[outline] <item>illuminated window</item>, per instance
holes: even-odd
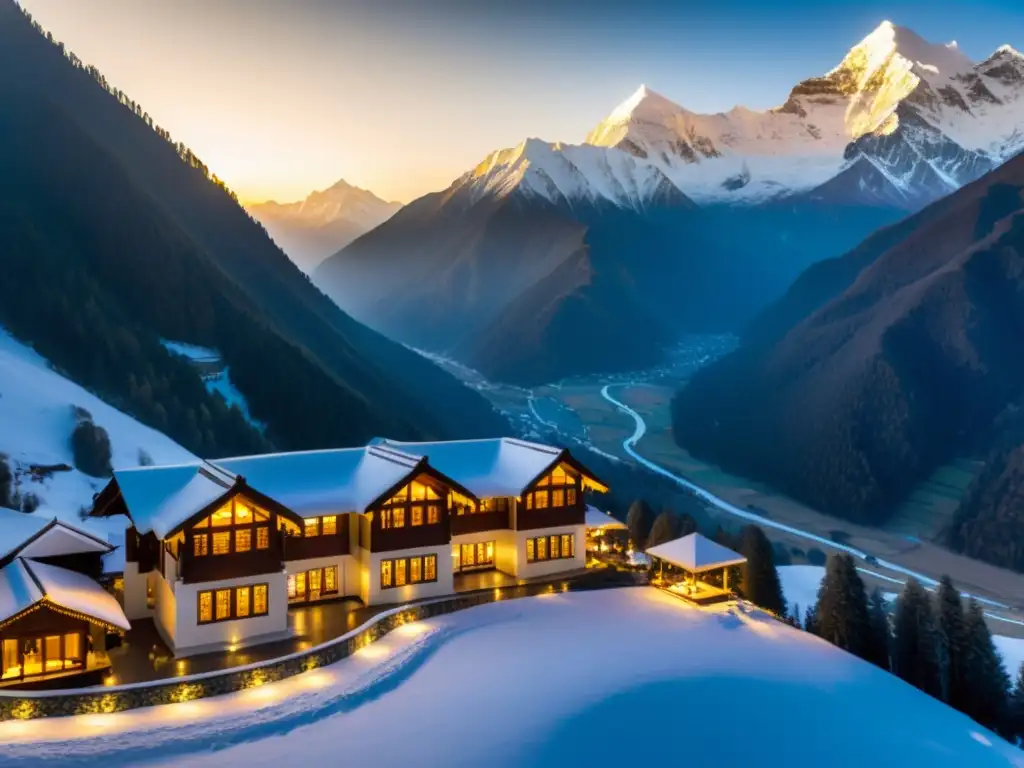
[[[324,569],[324,592],[331,593],[338,591],[338,577],[337,566],[331,566]]]
[[[198,592],[198,619],[199,623],[209,622],[213,620],[212,601],[212,592],[208,591]]]
[[[436,500],[440,499],[440,494],[431,487],[427,485],[427,491],[426,498],[432,500]]]
[[[265,511],[254,507],[255,520],[258,522],[265,522],[269,521],[269,514]]]
[[[204,519],[195,524],[193,528],[205,528],[209,526],[209,518],[204,518]]]
[[[263,550],[269,548],[269,526],[261,526],[257,528],[257,549]]]
[[[534,505],[534,501],[533,494],[531,493],[525,495],[525,500],[527,510],[533,509]]]
[[[560,553],[559,536],[555,535],[550,537],[549,544],[550,559],[557,559],[561,557]]]
[[[423,523],[423,505],[414,505],[411,509],[411,526],[421,526]]]
[[[561,547],[562,557],[574,557],[574,536],[566,534],[561,536]]]
[[[471,567],[476,565],[476,550],[474,544],[466,544],[462,546],[461,561],[463,567]]]
[[[235,529],[235,552],[246,552],[251,550],[251,544],[252,532],[251,528]]]
[[[250,587],[240,587],[235,590],[236,609],[235,614],[237,618],[245,618],[249,616],[250,610]]]
[[[268,611],[268,584],[258,584],[253,586],[253,609],[254,615],[266,615]]]
[[[253,509],[244,501],[240,498],[236,498],[235,502],[234,521],[236,525],[247,525],[253,523]]]
[[[295,574],[289,574],[287,577],[287,595],[290,600],[296,597],[296,578]]]
[[[301,536],[302,531],[295,523],[279,515],[277,518],[278,522],[278,528],[285,531],[287,535]]]
[[[546,560],[548,556],[547,553],[547,541],[546,537],[541,537],[536,540],[537,560]]]
[[[211,523],[214,527],[231,526],[233,517],[231,504],[230,502],[212,514]]]
[[[538,486],[548,486],[551,482],[550,476],[545,476],[538,482]]]
[[[212,549],[214,555],[222,555],[230,552],[231,531],[216,532],[212,536],[213,540]]]
[[[380,582],[382,588],[388,588],[392,587],[392,561],[388,560],[381,560],[381,569]]]
[[[389,504],[404,504],[408,500],[409,494],[409,489],[407,485],[396,492],[396,494],[389,500]]]
[[[535,548],[535,543],[533,539],[527,539],[526,543],[527,561],[530,562],[534,561],[536,559]]]
[[[61,653],[61,641],[62,639],[60,635],[54,635],[44,637],[45,671],[51,671],[63,669],[63,661]]]
[[[568,488],[566,491],[566,498],[567,506],[576,506],[576,490],[573,488]]]
[[[544,490],[535,491],[535,509],[543,509],[548,507],[548,491]]]
[[[485,543],[485,561],[490,564],[493,564],[494,560],[494,541],[489,541]]]
[[[317,536],[319,531],[319,522],[317,518],[309,518],[304,520],[304,536],[308,538]]]
[[[426,486],[415,481],[412,485],[412,500],[417,501],[421,501],[426,499]]]
[[[315,569],[308,571],[307,577],[311,599],[317,599],[319,598],[322,586],[322,573],[320,569]]]
[[[208,534],[200,534],[194,536],[193,543],[194,541],[194,556],[206,556],[208,553]]]
[[[407,559],[399,559],[394,561],[395,575],[395,586],[400,587],[406,584]]]
[[[302,599],[305,599],[306,593],[306,572],[300,572],[295,575],[295,586],[296,596]]]
[[[220,621],[231,617],[231,589],[223,589],[215,591],[215,619]]]
[[[422,579],[422,558],[418,557],[410,558],[410,583],[419,583]]]
[[[326,516],[322,518],[323,535],[335,535],[337,532],[337,516]]]
[[[405,509],[400,507],[392,509],[392,526],[395,528],[402,528],[405,524]]]
[[[427,508],[427,520],[428,524],[438,524],[440,517],[440,506],[437,504],[429,504]]]
[[[64,657],[67,662],[79,662],[83,659],[82,650],[82,635],[77,633],[72,633],[64,635]],[[65,666],[69,666],[66,662]]]
[[[565,493],[563,489],[557,489],[552,492],[552,507],[563,507],[565,504]]]
[[[436,555],[428,555],[424,557],[424,581],[431,582],[437,580],[436,559]]]

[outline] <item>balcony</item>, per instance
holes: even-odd
[[[516,519],[516,530],[522,531],[585,524],[585,508],[581,505],[569,507],[552,507],[541,509],[528,510],[522,507],[517,510]]]
[[[504,510],[451,516],[451,535],[455,535],[476,533],[494,530],[510,529],[509,512]]]
[[[346,555],[351,554],[348,523],[344,517],[345,525],[340,525],[337,533],[312,537],[283,536],[283,556],[285,561],[292,561]]]
[[[420,526],[405,526],[401,528],[379,529],[373,529],[370,536],[370,552],[382,552],[433,546],[442,546],[450,543],[449,525],[443,524],[428,524]]]
[[[178,572],[179,577],[186,583],[191,583],[221,580],[280,572],[283,567],[279,540],[275,537],[271,541],[271,545],[268,549],[220,555],[195,556],[193,552],[187,549],[182,549]]]

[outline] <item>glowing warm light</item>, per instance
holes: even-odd
[[[384,647],[378,644],[373,644],[362,647],[355,654],[364,658],[373,659],[385,658],[390,655],[388,650]]]
[[[428,631],[428,627],[420,623],[409,623],[396,628],[395,633],[398,634],[409,637],[416,637]]]
[[[193,701],[186,701],[181,703],[171,704],[162,709],[161,713],[172,719],[193,719],[203,714],[207,707],[199,702]]]
[[[117,685],[118,681],[116,675],[112,674],[105,678],[104,677],[103,684],[105,686],[112,686]]]
[[[233,653],[237,651],[239,647],[236,643],[232,642],[234,643],[229,644],[227,648],[228,652],[229,652]]]
[[[78,724],[91,728],[100,728],[109,727],[114,724],[113,719],[107,715],[103,714],[88,714],[86,715],[80,715],[75,718]]]
[[[333,678],[327,672],[318,671],[305,674],[301,676],[300,680],[304,686],[317,689],[326,687],[333,682]]]
[[[176,662],[176,670],[179,675],[185,674],[187,670],[187,661],[183,659]]]
[[[281,697],[280,692],[277,687],[268,685],[256,684],[245,692],[246,697],[252,700],[263,702],[271,702]]]

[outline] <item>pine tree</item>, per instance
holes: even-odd
[[[1007,722],[1007,734],[1010,740],[1024,740],[1024,663],[1019,668],[1015,685],[1010,698]]]
[[[637,499],[630,506],[627,517],[627,525],[634,550],[639,551],[645,551],[654,520],[654,512],[644,499]]]
[[[833,644],[865,659],[869,644],[870,624],[866,591],[852,557],[844,552],[829,557],[825,576],[819,589],[816,611],[816,633]]]
[[[869,601],[869,623],[870,627],[866,652],[864,658],[874,664],[889,672],[890,668],[890,657],[891,635],[885,601],[877,587],[872,591]]]
[[[934,697],[941,698],[942,689],[940,671],[937,656],[937,634],[929,596],[917,580],[910,577],[896,602],[894,625],[892,662],[893,672],[907,682]]]
[[[655,519],[650,531],[647,541],[647,548],[649,548],[678,538],[678,523],[677,516],[669,510],[665,510]]]
[[[817,635],[817,624],[816,605],[811,605],[806,608],[804,615],[803,627],[806,632]]]
[[[740,551],[748,561],[741,568],[740,591],[747,600],[779,616],[785,615],[786,605],[777,570],[774,563],[774,551],[771,544],[759,526],[749,525],[743,529],[740,539]]]
[[[965,711],[967,695],[965,673],[967,643],[964,611],[961,596],[948,576],[943,576],[938,587],[936,600],[938,639],[938,657],[942,676],[944,700],[951,706],[961,711]]]
[[[969,599],[964,623],[966,640],[965,669],[965,705],[962,711],[984,726],[1002,732],[1006,729],[1010,681],[994,644],[981,607],[975,600]]]

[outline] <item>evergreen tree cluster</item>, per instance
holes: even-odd
[[[107,478],[112,475],[113,469],[111,462],[111,445],[108,432],[94,423],[91,415],[88,411],[73,406],[75,426],[70,437],[70,443],[75,467],[80,471],[93,477]]]
[[[916,579],[909,579],[898,597],[891,623],[882,597],[876,588],[869,598],[850,554],[831,555],[815,606],[806,609],[804,629],[878,666],[1011,740],[1024,739],[1024,667],[1020,672],[1014,689],[1003,666],[980,605],[972,598],[965,603],[948,576],[942,579],[933,598]]]

